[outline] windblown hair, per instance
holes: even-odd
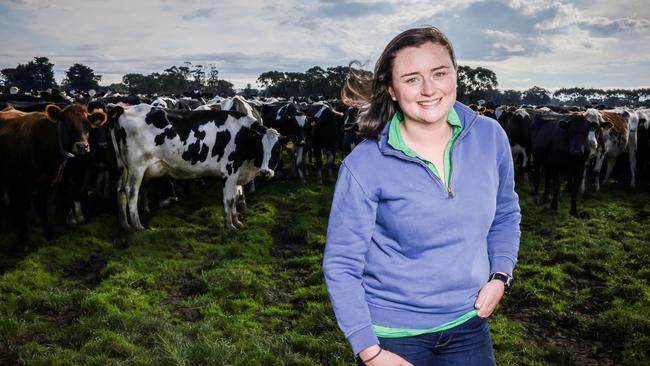
[[[386,124],[396,111],[400,111],[399,105],[389,96],[388,87],[392,80],[392,72],[394,59],[398,51],[407,47],[418,47],[429,42],[443,46],[448,50],[454,69],[458,69],[453,48],[446,35],[437,28],[432,26],[408,29],[391,40],[385,48],[376,63],[373,75],[361,70],[361,63],[353,60],[349,65],[349,76],[341,91],[341,99],[345,105],[359,108],[359,136],[366,138],[377,139]],[[358,65],[360,67],[355,70],[354,65]]]

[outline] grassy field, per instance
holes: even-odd
[[[205,191],[196,188],[183,195],[179,204],[152,212],[146,231],[131,234],[121,230],[114,214],[94,215],[89,223],[48,243],[35,229],[37,247],[20,258],[8,254],[8,243],[16,238],[6,226],[6,213],[2,213],[4,235],[0,239],[0,365],[352,365],[354,361],[347,344],[337,327],[324,285],[321,262],[333,185],[301,184],[281,178],[264,185],[247,198],[248,208],[240,214],[245,227],[237,231],[223,231],[220,183],[212,180]],[[585,217],[578,220],[568,215],[568,196],[563,194],[557,214],[535,204],[525,188],[520,193],[523,216],[520,258],[515,271],[516,285],[490,321],[498,365],[650,365],[650,192],[648,188],[630,192],[617,188],[586,194],[578,203]]]

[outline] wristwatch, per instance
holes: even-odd
[[[501,273],[492,273],[489,278],[489,282],[490,281],[495,279],[503,282],[505,286],[505,293],[508,294],[511,292],[512,285],[514,280],[513,277],[507,274]]]

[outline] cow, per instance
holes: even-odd
[[[648,164],[650,160],[650,109],[646,108],[641,108],[636,111],[638,119],[639,125],[637,133],[637,164],[640,174],[643,174],[647,172]]]
[[[606,157],[607,161],[607,170],[604,178],[601,183],[603,185],[608,182],[615,165],[617,157],[627,152],[629,158],[630,180],[629,186],[634,189],[636,182],[635,176],[636,170],[636,158],[637,138],[638,118],[636,112],[626,109],[609,110],[600,111],[603,120],[613,125],[604,134],[604,149],[596,161],[595,172],[599,173]]]
[[[142,104],[125,108],[110,105],[109,113],[115,121],[110,130],[111,138],[116,149],[118,164],[122,171],[118,184],[119,221],[125,229],[144,230],[138,214],[138,196],[141,183],[144,177],[170,176],[177,179],[189,179],[207,176],[219,176],[225,181],[223,192],[224,216],[225,229],[234,229],[242,224],[238,221],[235,202],[237,186],[247,183],[259,175],[269,178],[273,177],[275,167],[281,155],[282,138],[275,129],[267,128],[252,118],[241,113],[230,111],[173,111]]]
[[[91,128],[100,126],[106,121],[107,115],[102,112],[88,113],[85,106],[74,104],[62,109],[55,105],[47,106],[44,112],[34,112],[3,121],[0,125],[0,166],[1,180],[7,184],[9,192],[10,209],[18,227],[19,239],[25,251],[32,244],[29,232],[29,223],[32,194],[37,193],[43,199],[45,231],[47,239],[54,238],[54,200],[61,174],[67,160],[89,152],[88,135]]]
[[[276,129],[281,135],[286,137],[288,141],[293,142],[292,156],[293,166],[297,173],[302,183],[306,181],[303,169],[303,154],[306,143],[306,132],[305,132],[307,117],[298,107],[294,102],[280,102],[279,103],[267,104],[262,105],[261,113],[265,126]]]
[[[344,114],[335,110],[326,104],[320,104],[318,109],[313,116],[309,128],[311,143],[314,155],[316,159],[317,179],[318,183],[322,185],[323,152],[328,153],[328,175],[331,180],[334,176],[334,162],[337,150],[341,143],[344,118]]]
[[[561,174],[565,175],[568,181],[567,188],[571,195],[571,203],[570,214],[578,217],[577,202],[577,195],[584,171],[584,167],[588,154],[588,134],[598,128],[598,124],[587,120],[584,115],[572,114],[566,115],[551,113],[537,114],[533,120],[532,137],[534,185],[534,194],[537,198],[540,179],[540,170],[544,168],[545,178],[545,187],[543,199],[546,200],[552,181],[553,185],[552,198],[550,208],[557,211]]]
[[[529,112],[523,108],[509,107],[508,108],[498,107],[494,113],[497,120],[506,133],[508,137],[514,162],[516,163],[520,160],[516,159],[521,155],[521,170],[523,173],[524,181],[528,181],[529,162],[532,154],[532,118]]]
[[[609,122],[604,121],[599,111],[590,107],[584,112],[571,112],[574,114],[583,115],[590,123],[597,123],[599,127],[594,131],[590,131],[587,138],[588,140],[588,156],[585,165],[582,180],[580,186],[580,193],[584,193],[586,190],[586,179],[589,173],[589,169],[593,164],[594,185],[597,192],[600,188],[600,169],[595,169],[598,158],[605,150],[604,131],[608,130],[613,125]]]
[[[348,107],[344,113],[343,138],[342,143],[342,147],[343,155],[346,156],[362,141],[358,134],[359,128],[358,122],[359,116],[359,108],[352,106],[353,107]]]

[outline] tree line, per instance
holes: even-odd
[[[60,86],[54,80],[53,64],[45,57],[36,57],[31,62],[0,70],[0,85],[7,87],[16,86],[23,90],[44,90],[50,88],[83,91],[94,89],[100,92],[107,90],[120,93],[141,94],[178,95],[190,92],[226,96],[230,96],[236,93],[233,84],[228,81],[219,78],[219,72],[214,65],[193,64],[189,62],[146,75],[139,73],[130,73],[123,76],[122,82],[100,87],[101,75],[96,75],[90,67],[76,63],[68,69]],[[481,100],[495,104],[572,105],[602,104],[608,106],[650,106],[650,88],[630,89],[562,88],[552,92],[536,85],[524,91],[512,90],[499,90],[496,74],[488,68],[460,65],[458,71],[458,99],[465,103],[475,103]],[[260,91],[249,84],[240,92],[246,96],[257,95],[280,97],[297,96],[301,97],[318,96],[337,98],[350,70],[348,66],[338,66],[325,68],[314,66],[303,72],[283,72],[274,70],[261,73],[257,79],[257,83],[264,88]]]

